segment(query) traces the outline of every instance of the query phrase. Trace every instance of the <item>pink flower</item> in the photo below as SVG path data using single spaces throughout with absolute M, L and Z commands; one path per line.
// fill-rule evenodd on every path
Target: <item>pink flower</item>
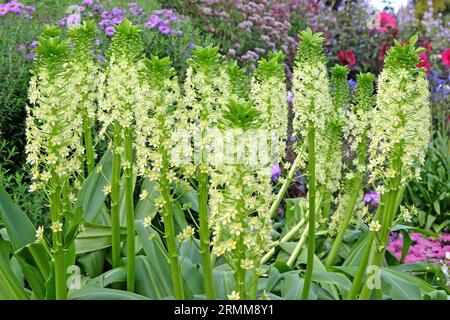
M 442 62 L 445 66 L 450 67 L 450 48 L 448 49 L 447 49 L 443 51 L 442 50 L 441 56 Z
M 419 58 L 420 57 L 422 61 L 416 66 L 419 68 L 425 68 L 428 75 L 429 71 L 430 73 L 431 65 L 425 52 L 423 52 L 419 54 Z
M 115 30 L 113 26 L 108 26 L 105 30 L 106 35 L 110 37 L 115 33 Z
M 390 14 L 386 12 L 380 12 L 376 19 L 375 18 L 374 24 L 375 30 L 384 32 L 387 31 L 394 30 L 398 30 L 397 19 L 393 16 Z
M 340 51 L 337 56 L 339 60 L 340 61 L 345 64 L 349 67 L 352 67 L 356 62 L 356 58 L 354 53 L 352 50 L 349 50 L 345 51 Z
M 8 8 L 4 5 L 0 5 L 0 16 L 4 16 L 9 12 Z

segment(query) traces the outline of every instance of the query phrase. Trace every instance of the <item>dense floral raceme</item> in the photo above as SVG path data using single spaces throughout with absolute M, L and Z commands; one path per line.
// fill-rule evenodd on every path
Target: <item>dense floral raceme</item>
M 285 91 L 286 84 L 283 64 L 284 56 L 281 52 L 277 52 L 270 55 L 268 60 L 262 58 L 251 82 L 251 99 L 253 99 L 255 108 L 261 112 L 261 129 L 267 130 L 267 138 L 271 141 L 268 141 L 275 157 L 271 162 L 279 162 L 285 153 L 286 145 L 288 114 L 288 106 Z
M 110 55 L 106 74 L 100 74 L 101 83 L 99 91 L 99 101 L 100 111 L 98 117 L 103 126 L 100 135 L 103 136 L 110 125 L 116 122 L 124 129 L 130 129 L 134 123 L 134 107 L 142 97 L 139 90 L 139 73 L 143 67 L 142 62 L 143 46 L 139 27 L 131 25 L 131 22 L 126 21 L 118 27 L 110 47 Z M 116 150 L 116 152 L 121 152 L 121 150 Z
M 322 52 L 322 43 L 324 39 L 318 34 L 313 35 L 310 29 L 301 33 L 300 38 L 301 41 L 297 56 L 296 66 L 294 70 L 293 83 L 293 106 L 295 114 L 293 122 L 293 127 L 303 143 L 299 145 L 299 154 L 304 147 L 304 143 L 308 134 L 308 125 L 310 121 L 313 124 L 316 131 L 316 142 L 318 146 L 323 146 L 327 143 L 325 139 L 325 130 L 327 121 L 334 113 L 333 105 L 330 90 L 330 83 L 327 74 L 325 58 Z M 326 184 L 327 178 L 325 169 L 328 165 L 323 153 L 318 153 L 316 161 L 316 170 L 317 182 L 320 184 Z
M 268 251 L 271 240 L 271 216 L 269 211 L 273 196 L 271 189 L 271 178 L 270 163 L 256 165 L 245 160 L 251 153 L 250 149 L 254 147 L 253 141 L 254 135 L 245 133 L 249 128 L 256 129 L 260 126 L 251 119 L 259 116 L 259 112 L 250 103 L 237 106 L 232 103 L 225 115 L 233 123 L 237 125 L 230 139 L 225 138 L 225 145 L 242 146 L 244 155 L 240 159 L 235 155 L 230 158 L 242 160 L 242 161 L 229 161 L 215 167 L 211 174 L 210 197 L 210 224 L 213 236 L 212 240 L 213 252 L 218 256 L 224 256 L 227 262 L 234 268 L 235 286 L 242 298 L 246 298 L 245 285 L 247 271 L 251 269 L 255 281 L 255 277 L 265 275 L 265 271 L 261 268 L 260 263 L 263 254 Z M 247 125 L 244 130 L 240 117 L 246 113 Z M 241 152 L 240 147 L 232 148 L 237 153 Z
M 69 35 L 72 45 L 72 49 L 70 53 L 70 58 L 69 67 L 71 71 L 71 75 L 68 86 L 73 86 L 73 93 L 71 97 L 79 108 L 78 113 L 86 117 L 90 124 L 95 124 L 97 113 L 97 103 L 96 105 L 98 82 L 99 68 L 98 64 L 94 61 L 91 51 L 95 40 L 95 25 L 91 20 L 69 31 Z
M 198 172 L 206 173 L 214 162 L 221 160 L 211 155 L 221 155 L 221 150 L 215 151 L 215 147 L 220 148 L 215 144 L 221 141 L 216 139 L 218 133 L 216 129 L 221 118 L 228 100 L 233 98 L 232 91 L 231 82 L 228 70 L 224 65 L 223 58 L 218 52 L 218 48 L 207 47 L 203 48 L 195 48 L 187 70 L 186 79 L 184 83 L 184 95 L 182 103 L 184 104 L 187 123 L 186 127 L 193 143 L 192 155 L 190 163 L 185 163 L 184 169 L 186 175 L 190 176 L 198 170 Z
M 39 188 L 49 189 L 50 193 L 55 191 L 51 189 L 56 185 L 48 181 L 63 180 L 77 174 L 82 170 L 84 149 L 80 142 L 80 138 L 82 131 L 82 118 L 78 112 L 77 105 L 71 97 L 70 92 L 66 90 L 67 80 L 71 75 L 67 72 L 68 56 L 68 43 L 60 40 L 58 35 L 59 30 L 49 27 L 40 38 L 36 61 L 29 87 L 29 99 L 31 104 L 27 109 L 27 137 L 28 143 L 26 147 L 27 157 L 27 162 L 31 164 L 33 181 L 30 189 L 33 191 Z M 73 195 L 71 201 L 75 200 Z
M 418 62 L 418 57 L 416 51 L 413 47 L 415 43 L 413 38 L 408 45 L 402 45 L 398 44 L 389 51 L 385 63 L 385 67 L 378 80 L 378 93 L 370 131 L 369 136 L 371 141 L 369 147 L 370 157 L 369 168 L 371 172 L 371 182 L 379 182 L 377 192 L 382 193 L 405 184 L 412 179 L 419 177 L 420 167 L 424 162 L 425 154 L 430 137 L 430 115 L 428 82 L 420 69 L 415 68 Z
M 168 58 L 160 59 L 154 56 L 147 60 L 145 69 L 142 73 L 142 77 L 140 91 L 143 98 L 138 101 L 135 107 L 136 125 L 136 150 L 138 173 L 142 176 L 146 177 L 153 181 L 160 181 L 162 171 L 166 176 L 169 183 L 173 183 L 176 178 L 175 172 L 168 167 L 170 165 L 168 156 L 171 152 L 178 142 L 187 142 L 173 140 L 173 132 L 183 132 L 183 124 L 177 116 L 181 114 L 178 102 L 180 98 L 180 91 L 176 76 Z M 141 198 L 147 198 L 149 190 L 144 190 Z M 163 171 L 161 169 L 165 167 Z

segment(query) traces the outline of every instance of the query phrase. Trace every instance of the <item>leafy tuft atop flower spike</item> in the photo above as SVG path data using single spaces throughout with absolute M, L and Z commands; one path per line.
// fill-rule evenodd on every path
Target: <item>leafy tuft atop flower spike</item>
M 261 112 L 261 129 L 265 130 L 271 149 L 270 160 L 275 163 L 278 163 L 285 153 L 288 122 L 288 106 L 286 94 L 286 80 L 284 70 L 284 54 L 281 52 L 274 52 L 269 54 L 269 59 L 262 58 L 259 63 L 251 82 L 251 98 L 255 100 L 255 107 Z
M 252 100 L 246 103 L 242 103 L 242 104 L 232 100 L 228 103 L 227 108 L 224 112 L 223 118 L 220 122 L 220 126 L 226 128 L 239 128 L 245 130 L 260 127 L 260 120 L 259 118 L 261 114 L 254 106 L 254 101 Z
M 334 108 L 336 112 L 340 112 L 340 110 L 344 105 L 348 103 L 349 97 L 349 87 L 347 79 L 349 73 L 349 69 L 347 66 L 335 65 L 331 70 L 331 84 L 333 103 Z
M 315 61 L 317 63 L 323 63 L 326 59 L 323 53 L 323 47 L 322 45 L 325 39 L 321 32 L 313 33 L 309 26 L 307 29 L 301 32 L 299 37 L 300 39 L 301 45 L 299 46 L 296 58 L 299 61 L 308 61 L 312 63 Z
M 395 40 L 395 44 L 388 52 L 384 64 L 384 68 L 387 69 L 391 68 L 408 70 L 411 72 L 417 71 L 421 68 L 415 68 L 420 61 L 419 53 L 426 52 L 425 48 L 415 48 L 415 44 L 417 43 L 418 39 L 418 35 L 415 35 L 410 38 L 408 42 L 403 44 Z
M 128 19 L 124 19 L 122 23 L 114 27 L 116 31 L 111 44 L 109 50 L 111 58 L 121 56 L 123 56 L 130 60 L 130 62 L 135 60 L 141 58 L 144 52 L 144 45 L 142 39 L 142 29 L 137 25 L 133 25 Z

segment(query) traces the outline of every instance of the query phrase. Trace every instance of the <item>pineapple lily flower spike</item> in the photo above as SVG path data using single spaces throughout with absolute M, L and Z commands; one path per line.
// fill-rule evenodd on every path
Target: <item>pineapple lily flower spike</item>
M 85 177 L 94 170 L 95 162 L 95 152 L 93 142 L 93 135 L 91 127 L 95 127 L 97 112 L 97 104 L 96 104 L 98 84 L 99 64 L 94 61 L 91 51 L 94 43 L 96 26 L 93 21 L 87 21 L 82 25 L 78 25 L 74 29 L 70 29 L 68 33 L 72 47 L 69 56 L 69 68 L 71 71 L 71 76 L 68 80 L 68 85 L 72 94 L 73 104 L 77 105 L 78 109 L 78 113 L 82 115 L 83 121 L 83 140 L 86 156 L 86 169 Z
M 55 279 L 56 299 L 65 299 L 67 294 L 66 280 L 65 253 L 71 242 L 67 237 L 68 227 L 70 220 L 68 213 L 73 211 L 72 205 L 76 200 L 73 190 L 79 187 L 77 178 L 82 172 L 83 165 L 82 158 L 84 149 L 80 142 L 82 134 L 82 118 L 77 111 L 77 106 L 73 102 L 67 89 L 67 79 L 71 76 L 66 67 L 68 60 L 68 43 L 59 39 L 59 28 L 47 26 L 39 40 L 39 44 L 36 50 L 37 55 L 30 80 L 29 95 L 30 104 L 27 108 L 26 133 L 27 141 L 26 149 L 27 161 L 31 166 L 32 174 L 31 192 L 42 188 L 48 196 L 50 204 L 52 239 L 52 249 L 48 250 L 52 256 L 54 265 Z M 37 241 L 45 243 L 42 231 Z
M 160 196 L 154 201 L 162 212 L 165 236 L 167 244 L 168 257 L 174 290 L 175 299 L 184 299 L 183 280 L 180 265 L 178 259 L 178 251 L 175 234 L 173 199 L 171 193 L 171 186 L 176 180 L 175 166 L 170 157 L 177 144 L 177 139 L 173 139 L 173 132 L 183 132 L 183 123 L 180 119 L 180 92 L 175 71 L 171 66 L 171 61 L 167 58 L 159 59 L 153 55 L 145 64 L 145 68 L 142 73 L 141 88 L 141 93 L 144 99 L 139 100 L 136 106 L 136 142 L 138 174 L 155 182 L 155 188 Z M 142 190 L 141 199 L 147 196 L 152 190 Z
M 430 112 L 429 89 L 424 70 L 416 67 L 420 60 L 418 54 L 425 50 L 421 48 L 414 48 L 419 36 L 415 35 L 407 43 L 402 45 L 398 42 L 388 51 L 385 61 L 385 66 L 379 77 L 375 113 L 372 119 L 372 124 L 367 136 L 370 140 L 369 149 L 369 160 L 370 182 L 376 185 L 376 191 L 381 194 L 381 200 L 376 214 L 370 224 L 370 236 L 360 265 L 355 276 L 348 298 L 354 299 L 360 287 L 367 266 L 371 265 L 371 270 L 381 267 L 385 252 L 390 232 L 403 196 L 404 189 L 409 181 L 420 178 L 420 168 L 423 164 L 428 143 L 430 139 L 430 125 L 431 117 Z M 358 299 L 369 299 L 373 289 L 366 281 Z M 375 297 L 381 297 L 380 289 L 375 289 Z
M 307 267 L 302 295 L 302 299 L 308 299 L 311 285 L 315 250 L 316 206 L 316 184 L 324 179 L 324 158 L 321 153 L 316 151 L 316 146 L 323 145 L 322 139 L 324 139 L 325 127 L 327 120 L 333 113 L 333 105 L 329 89 L 330 85 L 327 75 L 326 64 L 326 59 L 323 53 L 322 43 L 324 39 L 319 32 L 314 34 L 309 28 L 300 33 L 300 45 L 298 50 L 293 79 L 293 107 L 295 115 L 293 127 L 299 137 L 300 142 L 297 147 L 297 159 L 300 159 L 299 165 L 304 166 L 305 159 L 307 161 L 308 193 L 309 212 L 308 217 L 308 238 Z
M 103 126 L 100 135 L 105 135 L 111 128 L 113 136 L 110 140 L 110 147 L 113 153 L 112 176 L 110 188 L 111 196 L 112 252 L 112 266 L 117 268 L 120 264 L 120 228 L 119 199 L 121 175 L 123 169 L 125 196 L 125 205 L 127 232 L 127 252 L 131 253 L 135 252 L 134 211 L 133 194 L 135 174 L 134 169 L 135 164 L 133 143 L 135 132 L 135 106 L 142 98 L 140 91 L 140 72 L 143 67 L 142 58 L 144 49 L 140 26 L 133 26 L 130 21 L 125 19 L 121 24 L 115 27 L 116 31 L 109 49 L 109 59 L 106 74 L 101 76 L 105 79 L 100 87 L 99 102 L 100 106 L 99 119 Z M 135 254 L 129 254 L 127 260 L 127 287 L 128 291 L 134 291 L 135 281 Z
M 354 216 L 354 210 L 358 204 L 358 199 L 362 200 L 363 176 L 366 171 L 367 133 L 374 104 L 374 88 L 373 84 L 375 75 L 368 73 L 357 75 L 357 85 L 354 95 L 354 101 L 350 109 L 345 111 L 347 120 L 344 130 L 344 138 L 349 142 L 351 163 L 345 168 L 347 172 L 342 186 L 341 187 L 342 193 L 339 199 L 339 204 L 332 217 L 330 224 L 331 236 L 334 236 L 333 232 L 337 229 L 337 234 L 334 239 L 325 263 L 326 268 L 331 267 L 343 240 L 344 236 L 351 221 Z M 356 218 L 358 226 L 360 219 Z

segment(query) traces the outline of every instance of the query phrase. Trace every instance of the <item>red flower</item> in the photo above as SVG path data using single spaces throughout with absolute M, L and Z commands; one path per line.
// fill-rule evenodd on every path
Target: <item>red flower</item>
M 395 17 L 390 14 L 386 12 L 380 12 L 376 19 L 374 20 L 373 25 L 377 31 L 381 31 L 383 32 L 391 30 L 396 30 L 398 29 L 397 20 Z
M 352 50 L 349 50 L 345 51 L 340 51 L 337 56 L 339 60 L 340 61 L 345 64 L 349 67 L 352 67 L 356 62 L 356 58 L 354 53 Z
M 447 49 L 443 51 L 442 50 L 441 56 L 442 62 L 445 66 L 450 67 L 450 48 L 448 49 Z
M 428 75 L 429 71 L 430 73 L 431 65 L 425 52 L 423 52 L 419 54 L 419 58 L 420 57 L 422 61 L 416 66 L 419 68 L 425 68 Z

